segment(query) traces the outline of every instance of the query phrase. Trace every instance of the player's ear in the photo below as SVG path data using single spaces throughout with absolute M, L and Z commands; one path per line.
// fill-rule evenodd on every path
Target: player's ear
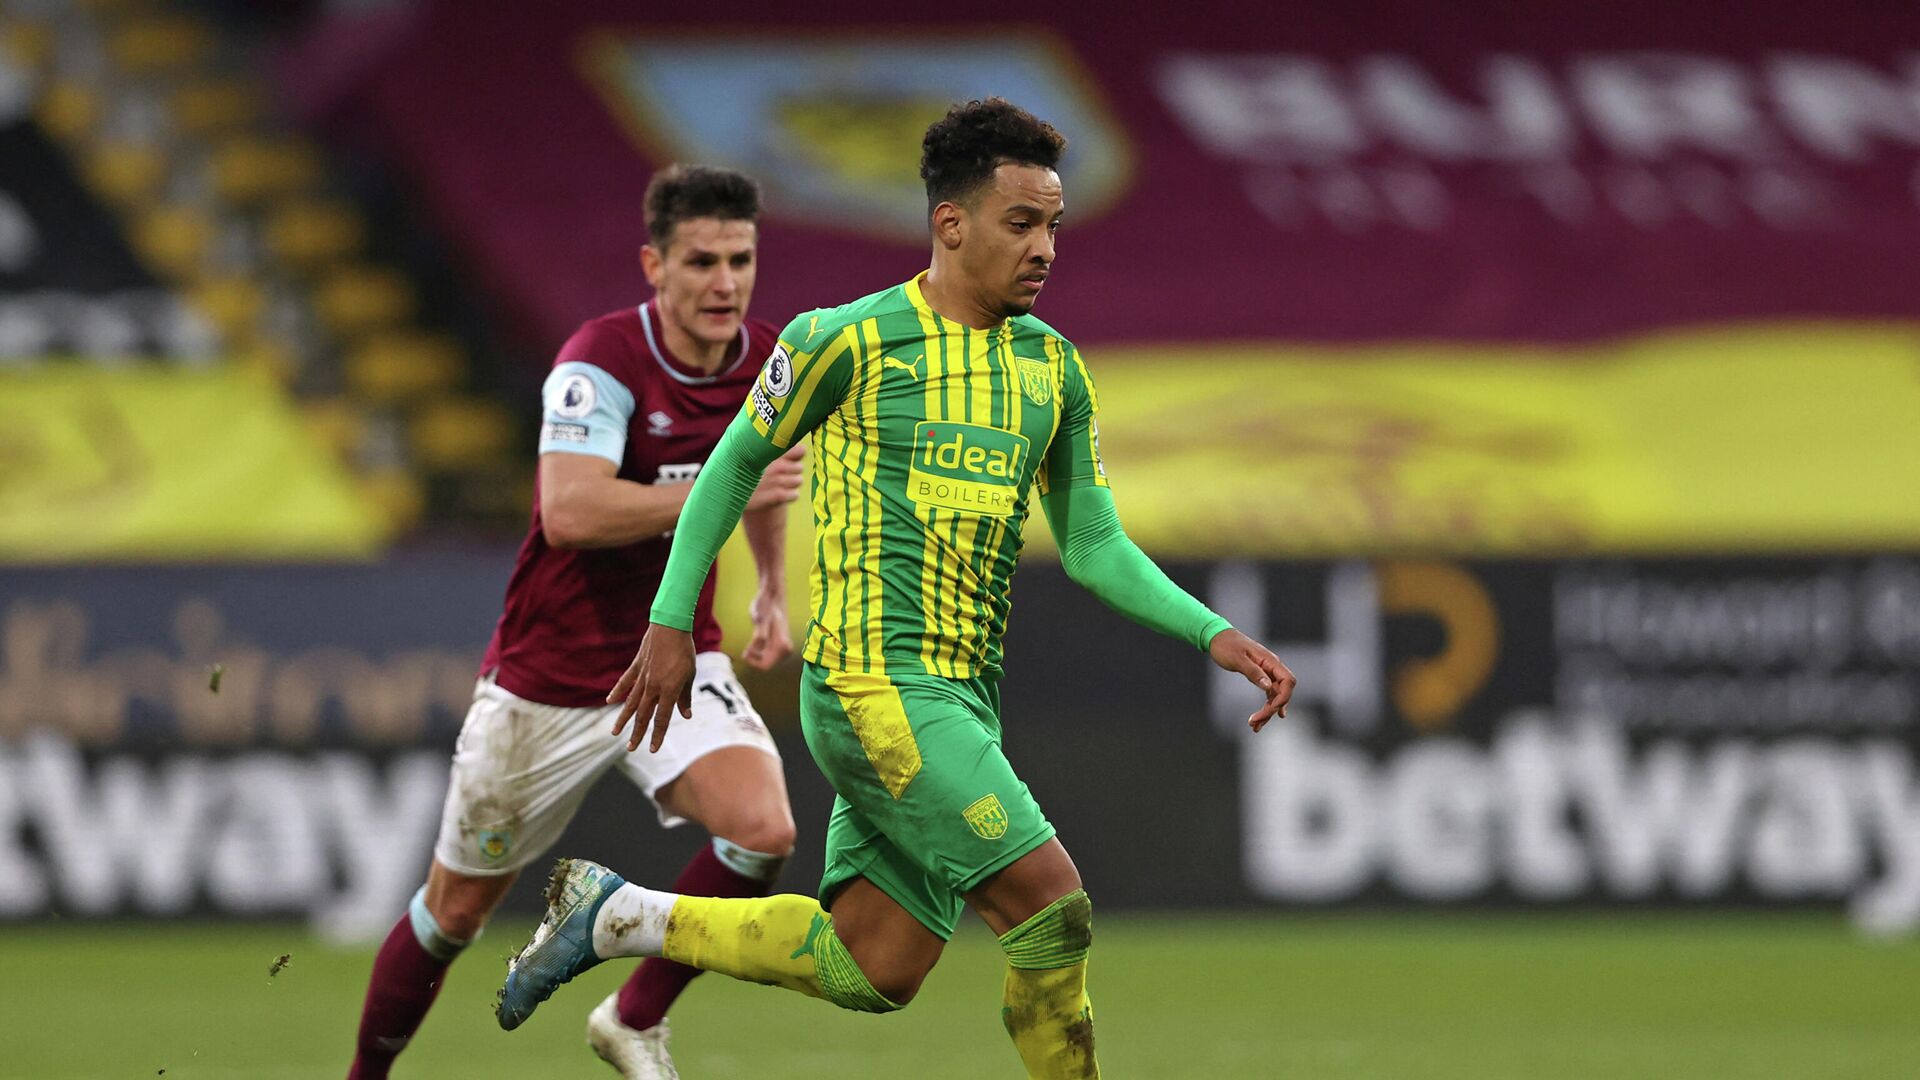
M 639 252 L 641 266 L 649 285 L 657 289 L 659 285 L 664 263 L 663 256 L 651 243 L 642 245 Z
M 959 246 L 964 228 L 965 211 L 953 201 L 939 203 L 934 209 L 931 218 L 931 228 L 935 242 L 950 250 Z

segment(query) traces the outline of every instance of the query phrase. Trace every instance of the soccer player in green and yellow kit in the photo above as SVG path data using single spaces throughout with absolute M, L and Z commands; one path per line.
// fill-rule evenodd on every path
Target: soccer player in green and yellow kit
M 1011 579 L 1034 485 L 1071 577 L 1120 613 L 1200 648 L 1262 689 L 1267 700 L 1249 719 L 1256 731 L 1287 705 L 1295 678 L 1276 657 L 1173 584 L 1124 534 L 1099 457 L 1094 385 L 1076 347 L 1029 312 L 1051 271 L 1064 198 L 1056 167 L 1065 142 L 1053 128 L 1000 98 L 958 105 L 926 132 L 921 169 L 930 202 L 932 266 L 913 280 L 841 307 L 802 314 L 788 326 L 743 409 L 710 458 L 687 501 L 642 648 L 608 700 L 627 699 L 614 733 L 634 721 L 628 747 L 661 746 L 675 709 L 689 715 L 694 598 L 766 465 L 804 437 L 812 443 L 812 500 L 817 536 L 800 707 L 806 744 L 837 792 L 819 895 L 715 900 L 642 889 L 597 864 L 566 859 L 555 870 L 546 920 L 510 968 L 497 1015 L 514 1028 L 563 981 L 610 956 L 658 956 L 751 981 L 778 984 L 857 1010 L 889 1012 L 910 1002 L 968 905 L 994 930 L 1009 960 L 1001 1016 L 1031 1077 L 1098 1076 L 1085 972 L 1092 935 L 1091 905 L 1074 864 L 1001 748 L 998 682 Z

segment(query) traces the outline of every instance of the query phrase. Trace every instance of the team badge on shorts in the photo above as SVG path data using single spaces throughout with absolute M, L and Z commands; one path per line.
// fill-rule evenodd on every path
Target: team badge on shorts
M 478 849 L 483 858 L 490 862 L 498 862 L 508 858 L 513 846 L 512 830 L 479 830 L 475 836 Z
M 1048 405 L 1052 398 L 1053 384 L 1051 368 L 1046 362 L 1022 357 L 1016 357 L 1019 367 L 1022 388 L 1028 398 L 1035 404 L 1041 406 Z
M 970 805 L 963 811 L 963 815 L 972 830 L 983 839 L 996 840 L 1005 836 L 1009 822 L 1008 816 L 996 795 L 990 793 Z

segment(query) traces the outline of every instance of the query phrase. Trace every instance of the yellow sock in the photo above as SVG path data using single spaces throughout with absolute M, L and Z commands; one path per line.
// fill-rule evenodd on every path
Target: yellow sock
M 1085 990 L 1086 960 L 1069 967 L 1039 970 L 1009 967 L 1005 983 L 1003 1020 L 1031 1078 L 1062 1080 L 1099 1077 L 1094 1041 L 1092 1009 Z
M 876 991 L 833 931 L 832 918 L 811 898 L 792 893 L 759 898 L 714 898 L 683 896 L 675 901 L 666 928 L 662 955 L 670 960 L 752 982 L 786 987 L 855 1011 L 886 1012 L 900 1008 Z
M 1003 1021 L 1031 1077 L 1037 1080 L 1098 1080 L 1099 1070 L 1095 1052 L 1092 1009 L 1086 991 L 1087 958 L 1091 941 L 1091 904 L 1083 889 L 1074 891 L 999 938 L 1010 963 L 1004 987 Z

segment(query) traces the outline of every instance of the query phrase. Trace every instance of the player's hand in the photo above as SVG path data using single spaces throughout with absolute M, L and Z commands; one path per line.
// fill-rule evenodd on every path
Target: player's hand
M 784 597 L 762 589 L 756 595 L 750 609 L 753 627 L 752 638 L 741 656 L 749 665 L 759 670 L 769 670 L 793 652 Z
M 746 507 L 748 511 L 792 503 L 798 498 L 805 478 L 804 458 L 806 453 L 806 443 L 798 443 L 779 458 L 768 465 Z
M 689 632 L 653 623 L 647 630 L 635 659 L 606 698 L 609 705 L 624 698 L 624 703 L 611 731 L 618 736 L 632 718 L 634 724 L 628 740 L 628 751 L 636 751 L 651 727 L 650 753 L 660 751 L 676 704 L 682 717 L 691 718 L 692 684 L 695 662 L 693 637 Z
M 1285 717 L 1285 708 L 1292 695 L 1296 682 L 1295 676 L 1269 649 L 1237 630 L 1228 629 L 1214 636 L 1208 647 L 1209 655 L 1221 668 L 1241 674 L 1266 694 L 1266 703 L 1249 717 L 1249 725 L 1253 731 L 1259 732 L 1274 715 Z

